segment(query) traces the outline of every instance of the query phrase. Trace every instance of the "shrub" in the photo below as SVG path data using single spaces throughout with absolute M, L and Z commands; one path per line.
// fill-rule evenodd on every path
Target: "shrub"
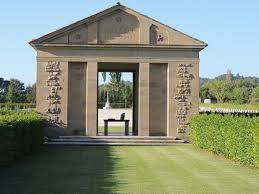
M 0 109 L 0 116 L 5 115 L 13 114 L 11 113 L 13 112 L 7 109 Z
M 191 130 L 190 134 L 193 144 L 198 147 L 209 150 L 217 154 L 221 154 L 228 158 L 232 159 L 246 165 L 254 166 L 259 168 L 259 118 L 237 117 L 238 116 L 212 114 L 208 115 L 198 115 L 192 118 L 190 126 Z
M 5 110 L 1 110 L 0 113 L 0 164 L 4 164 L 9 163 L 19 158 L 23 155 L 32 153 L 34 151 L 38 150 L 42 142 L 43 138 L 42 129 L 43 131 L 43 119 L 40 115 L 35 112 L 21 111 L 16 111 L 14 112 Z
M 0 103 L 0 109 L 1 109 L 5 108 L 3 109 L 13 110 L 28 109 L 33 109 L 37 106 L 36 105 L 35 103 L 12 103 L 8 102 L 6 103 Z

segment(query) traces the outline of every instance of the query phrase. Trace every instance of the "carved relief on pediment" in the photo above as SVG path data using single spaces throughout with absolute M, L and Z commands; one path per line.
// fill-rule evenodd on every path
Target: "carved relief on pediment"
M 63 32 L 65 33 L 61 34 L 58 36 L 51 39 L 47 40 L 48 43 L 57 44 L 87 44 L 88 33 L 87 31 L 87 27 L 86 25 L 77 28 L 72 31 L 68 32 Z
M 88 33 L 88 38 L 87 36 L 88 42 L 88 44 L 97 44 L 98 38 L 98 22 L 94 22 L 94 23 L 88 25 L 87 29 Z
M 153 24 L 150 27 L 149 32 L 150 44 L 153 45 L 161 45 L 168 44 L 169 40 L 169 33 L 168 31 Z
M 79 28 L 75 30 L 73 30 L 73 31 L 69 33 L 69 44 L 87 44 L 87 26 L 84 26 Z
M 57 37 L 51 39 L 47 41 L 48 43 L 59 44 L 68 44 L 68 35 L 66 34 L 62 34 L 64 35 L 61 35 Z
M 109 16 L 104 18 L 99 21 L 99 27 L 98 42 L 101 44 L 138 44 L 139 42 L 139 22 L 137 17 L 123 11 L 119 11 Z

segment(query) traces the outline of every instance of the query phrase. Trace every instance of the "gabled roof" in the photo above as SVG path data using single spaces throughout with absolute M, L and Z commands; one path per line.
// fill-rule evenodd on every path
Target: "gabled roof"
M 55 36 L 66 31 L 68 31 L 76 27 L 87 23 L 91 23 L 97 20 L 98 20 L 98 18 L 110 13 L 116 10 L 121 9 L 125 9 L 126 7 L 121 5 L 117 3 L 116 5 L 104 10 L 97 13 L 88 17 L 78 21 L 69 25 L 56 30 L 52 32 L 35 39 L 32 40 L 28 43 L 32 45 L 36 43 L 36 44 L 41 42 L 45 40 Z
M 36 46 L 43 45 L 45 41 L 47 41 L 50 39 L 54 38 L 63 33 L 72 31 L 74 29 L 83 25 L 87 25 L 95 22 L 107 15 L 107 16 L 118 10 L 129 10 L 137 15 L 143 16 L 144 17 L 167 28 L 176 32 L 187 38 L 188 38 L 195 42 L 195 46 L 200 46 L 198 47 L 203 48 L 207 46 L 207 43 L 192 37 L 175 29 L 156 20 L 140 13 L 119 3 L 117 3 L 117 4 L 109 8 L 95 14 L 89 17 L 88 17 L 76 22 L 52 32 L 35 39 L 32 40 L 28 43 L 32 46 Z M 193 45 L 189 45 L 187 46 L 191 46 Z

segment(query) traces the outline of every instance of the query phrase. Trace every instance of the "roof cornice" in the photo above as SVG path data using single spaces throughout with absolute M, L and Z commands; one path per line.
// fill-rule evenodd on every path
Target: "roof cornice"
M 38 49 L 41 48 L 47 48 L 45 47 L 52 48 L 71 48 L 88 49 L 92 49 L 90 48 L 96 49 L 115 48 L 142 48 L 159 49 L 197 49 L 201 50 L 205 48 L 207 45 L 166 45 L 142 45 L 138 44 L 134 45 L 124 44 L 113 44 L 97 45 L 91 44 L 85 45 L 61 44 L 37 44 L 33 45 L 33 47 Z

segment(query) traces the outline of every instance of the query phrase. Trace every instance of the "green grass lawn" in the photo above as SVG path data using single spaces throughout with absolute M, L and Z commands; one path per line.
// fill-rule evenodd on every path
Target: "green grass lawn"
M 63 146 L 57 147 L 44 147 L 41 152 L 33 156 L 27 157 L 17 162 L 11 167 L 5 167 L 0 169 L 0 193 L 7 194 L 64 194 L 87 193 L 91 194 L 95 193 L 99 194 L 106 193 L 137 193 L 141 194 L 190 193 L 225 193 L 229 194 L 246 193 L 259 193 L 259 170 L 247 168 L 223 158 L 195 148 L 191 145 L 176 145 L 174 146 L 156 146 L 128 147 L 124 146 L 112 147 Z
M 259 110 L 259 104 L 253 104 L 255 105 L 249 104 L 238 104 L 222 103 L 209 104 L 205 103 L 200 103 L 199 106 L 202 107 L 218 108 L 224 108 L 235 109 L 250 110 Z
M 109 132 L 117 132 L 124 133 L 125 131 L 125 127 L 123 126 L 109 126 L 108 129 Z M 98 132 L 103 133 L 104 133 L 104 126 L 98 126 Z M 129 127 L 129 132 L 132 132 L 132 127 Z

